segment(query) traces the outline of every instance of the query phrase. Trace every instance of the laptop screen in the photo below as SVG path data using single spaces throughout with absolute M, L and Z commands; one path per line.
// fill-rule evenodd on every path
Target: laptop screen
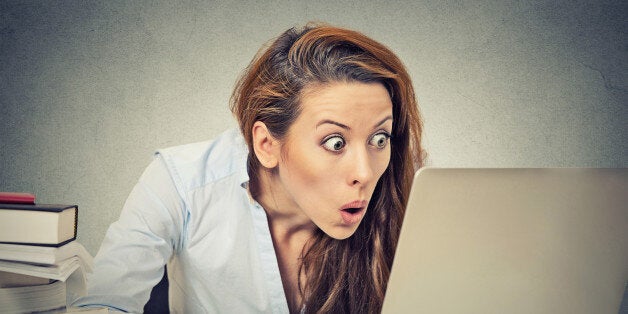
M 447 169 L 425 168 L 416 173 L 383 307 L 385 313 L 618 313 L 628 278 L 628 170 L 623 169 Z

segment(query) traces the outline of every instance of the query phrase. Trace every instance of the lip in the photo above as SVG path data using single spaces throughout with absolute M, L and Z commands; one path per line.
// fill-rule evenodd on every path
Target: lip
M 353 225 L 360 222 L 365 213 L 368 202 L 364 200 L 356 200 L 342 206 L 340 209 L 341 216 L 343 221 L 346 225 Z M 359 209 L 356 211 L 347 211 L 347 209 Z

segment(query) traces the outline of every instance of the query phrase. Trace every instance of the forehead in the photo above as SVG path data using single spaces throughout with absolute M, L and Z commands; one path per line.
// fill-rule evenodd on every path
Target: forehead
M 316 118 L 321 115 L 338 115 L 337 118 L 342 119 L 350 119 L 353 117 L 359 117 L 364 118 L 373 115 L 372 119 L 377 119 L 380 114 L 392 113 L 392 102 L 388 92 L 382 83 L 376 82 L 372 83 L 354 82 L 335 82 L 331 83 L 311 85 L 303 90 L 300 98 L 301 112 L 300 118 Z

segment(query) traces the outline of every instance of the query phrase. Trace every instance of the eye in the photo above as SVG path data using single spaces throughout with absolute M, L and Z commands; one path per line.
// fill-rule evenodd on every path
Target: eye
M 381 149 L 385 148 L 387 144 L 390 137 L 391 136 L 386 133 L 378 133 L 371 137 L 369 144 L 379 149 Z
M 326 149 L 333 152 L 337 152 L 341 150 L 345 147 L 345 142 L 343 138 L 339 136 L 333 136 L 324 140 L 322 144 L 324 147 Z

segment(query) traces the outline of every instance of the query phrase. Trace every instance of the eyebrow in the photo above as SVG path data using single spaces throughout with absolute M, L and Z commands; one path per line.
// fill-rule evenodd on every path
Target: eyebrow
M 316 128 L 324 124 L 330 124 L 338 126 L 346 130 L 352 129 L 348 126 L 339 122 L 328 119 L 326 119 L 321 121 L 316 125 Z M 377 123 L 375 124 L 373 128 L 376 128 L 380 126 L 386 122 L 386 121 L 391 120 L 393 119 L 392 115 L 389 115 Z

